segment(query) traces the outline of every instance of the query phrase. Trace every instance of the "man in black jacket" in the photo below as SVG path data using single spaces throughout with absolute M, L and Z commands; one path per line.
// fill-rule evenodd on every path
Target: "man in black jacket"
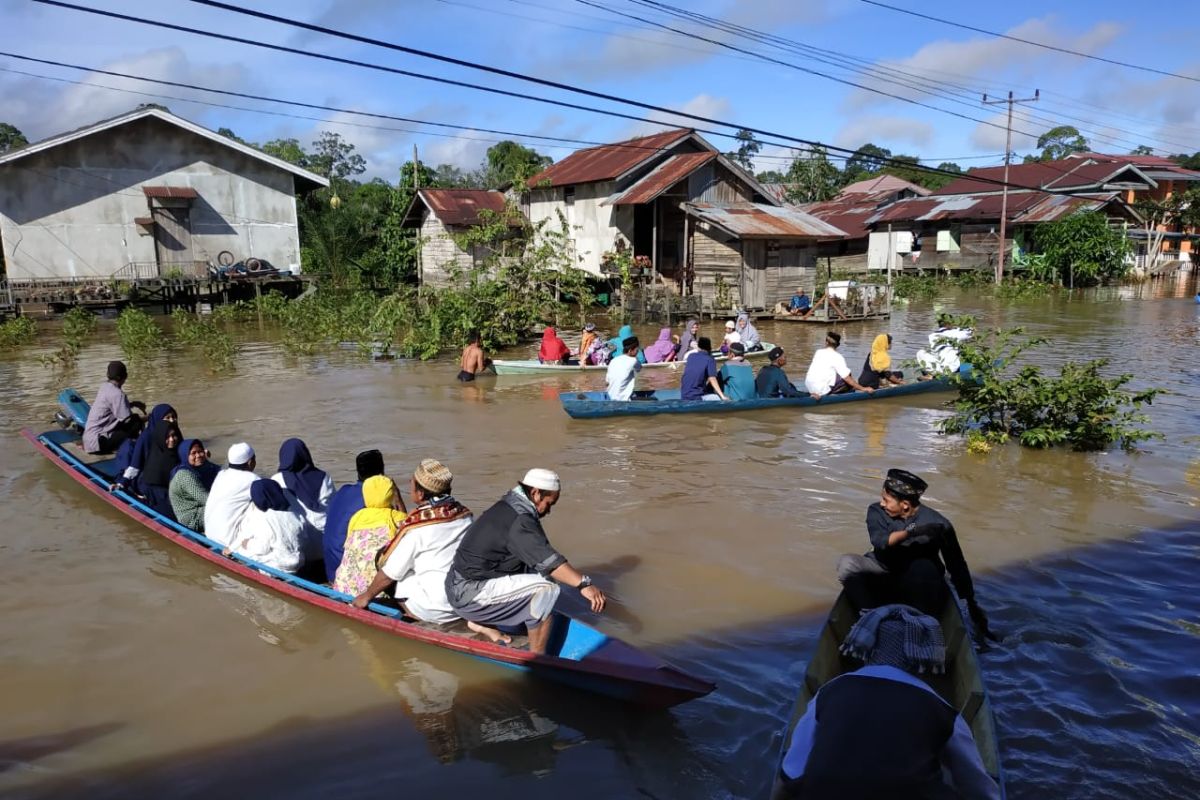
M 561 496 L 561 483 L 557 474 L 547 469 L 531 469 L 517 486 L 475 520 L 463 535 L 446 581 L 447 596 L 451 605 L 472 630 L 498 643 L 508 644 L 512 639 L 502 631 L 524 627 L 527 631 L 530 652 L 545 653 L 551 630 L 550 618 L 560 590 L 555 581 L 578 589 L 596 613 L 602 612 L 606 602 L 603 592 L 592 584 L 591 578 L 577 571 L 550 544 L 541 523 Z
M 966 602 L 978 636 L 996 639 L 989 630 L 986 616 L 976 601 L 972 578 L 953 526 L 943 515 L 921 503 L 920 499 L 928 485 L 922 478 L 905 470 L 889 469 L 879 501 L 868 507 L 866 524 L 873 551 L 865 555 L 844 555 L 838 561 L 838 576 L 852 604 L 860 610 L 895 603 L 908 604 L 935 618 L 939 617 L 946 600 L 946 572 L 960 598 Z
M 755 380 L 757 397 L 762 398 L 791 397 L 800 397 L 804 395 L 790 381 L 783 369 L 787 362 L 784 350 L 776 345 L 768 354 L 770 363 L 761 368 Z

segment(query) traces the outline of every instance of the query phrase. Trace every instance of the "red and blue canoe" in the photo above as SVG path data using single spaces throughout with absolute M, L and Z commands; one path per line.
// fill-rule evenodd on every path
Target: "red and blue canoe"
M 364 611 L 350 605 L 351 597 L 322 584 L 279 571 L 235 553 L 225 556 L 222 545 L 160 515 L 127 492 L 107 490 L 113 478 L 113 460 L 84 462 L 78 432 L 74 428 L 34 434 L 25 429 L 22 434 L 47 459 L 99 499 L 134 519 L 152 532 L 231 573 L 283 595 L 398 636 L 453 651 L 626 702 L 653 707 L 668 707 L 708 695 L 716 685 L 685 673 L 659 659 L 569 616 L 553 638 L 552 653 L 538 655 L 522 648 L 517 638 L 512 646 L 497 645 L 476 636 L 461 623 L 451 626 L 432 625 L 407 618 L 396 607 L 374 602 Z

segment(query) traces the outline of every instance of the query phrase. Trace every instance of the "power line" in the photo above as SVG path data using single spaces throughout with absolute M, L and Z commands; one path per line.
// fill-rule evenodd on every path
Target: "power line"
M 976 98 L 983 90 L 951 82 L 929 78 L 897 68 L 882 66 L 873 61 L 832 50 L 817 47 L 653 0 L 629 0 L 635 4 L 719 31 L 737 36 L 837 68 L 843 68 L 862 76 L 906 87 L 920 93 L 972 108 L 977 108 Z M 1029 122 L 1055 127 L 1063 124 L 1063 119 L 1094 126 L 1091 130 L 1083 129 L 1092 139 L 1120 146 L 1141 145 L 1149 141 L 1156 141 L 1178 148 L 1188 149 L 1193 146 L 1167 140 L 1158 136 L 1149 136 L 1070 114 L 1058 112 L 1058 119 L 1031 114 L 1021 116 Z M 1134 139 L 1110 134 L 1106 130 L 1138 137 Z M 667 28 L 679 35 L 690 37 L 694 34 Z M 576 1 L 598 7 L 587 0 Z M 1025 135 L 1036 139 L 1033 134 L 1021 131 Z M 765 61 L 765 56 L 754 54 Z
M 519 140 L 535 140 L 542 146 L 565 149 L 610 144 L 590 140 L 542 135 L 403 117 L 386 114 L 251 94 L 187 83 L 152 78 L 0 51 L 0 56 L 125 79 L 171 86 L 198 91 L 345 114 L 409 122 L 417 124 L 501 135 Z M 215 102 L 207 100 L 148 92 L 85 81 L 44 75 L 0 66 L 0 71 L 40 79 L 158 99 L 197 104 L 210 107 L 339 125 L 465 140 L 497 143 L 504 140 L 467 136 L 391 126 L 365 124 Z M 944 157 L 926 157 L 920 160 L 946 162 L 998 158 L 998 154 Z M 796 159 L 794 155 L 757 155 L 754 160 L 790 162 Z M 628 148 L 658 151 L 662 149 L 630 144 Z M 833 160 L 848 160 L 853 154 L 829 157 Z M 735 139 L 731 134 L 713 133 Z M 771 142 L 762 142 L 769 145 L 787 146 Z M 801 152 L 812 152 L 796 148 L 788 148 Z M 562 142 L 558 146 L 548 142 Z
M 38 3 L 149 26 L 156 27 L 337 63 L 525 100 L 624 119 L 666 126 L 671 124 L 662 120 L 550 98 L 372 63 L 275 44 L 73 4 L 59 0 L 32 0 Z M 547 80 L 458 59 L 432 54 L 434 58 L 567 91 L 640 108 L 652 112 L 674 116 L 797 143 L 808 147 L 854 155 L 855 150 L 741 124 L 726 121 Z M 956 176 L 960 174 L 891 159 L 878 159 L 885 163 L 915 168 L 928 173 Z M 272 18 L 293 26 L 329 30 L 280 18 Z M 728 133 L 694 128 L 699 132 L 729 138 Z M 414 49 L 383 42 L 381 47 L 410 51 Z M 366 39 L 331 30 L 333 36 Z M 242 12 L 255 16 L 273 17 L 257 12 Z
M 1184 80 L 1200 82 L 1200 78 L 1107 58 L 1053 45 L 1026 39 L 957 22 L 890 5 L 876 0 L 861 0 L 863 3 L 946 25 L 960 28 L 983 34 L 1045 49 L 1114 65 Z

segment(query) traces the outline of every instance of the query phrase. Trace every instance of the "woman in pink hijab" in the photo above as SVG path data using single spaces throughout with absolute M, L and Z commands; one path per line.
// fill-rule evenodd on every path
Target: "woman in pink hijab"
M 649 346 L 644 349 L 647 364 L 648 363 L 655 363 L 668 362 L 674 360 L 675 356 L 675 346 L 671 339 L 671 328 L 661 329 L 657 340 Z

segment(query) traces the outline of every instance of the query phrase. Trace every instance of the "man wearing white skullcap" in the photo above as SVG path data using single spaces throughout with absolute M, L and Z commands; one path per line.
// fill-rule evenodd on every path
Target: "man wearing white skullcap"
M 252 502 L 250 487 L 258 478 L 254 471 L 257 462 L 254 451 L 248 443 L 240 442 L 230 446 L 228 453 L 228 466 L 217 475 L 210 490 L 204 511 L 204 532 L 207 537 L 226 546 L 231 545 L 240 531 L 244 517 Z
M 474 521 L 463 535 L 446 581 L 447 596 L 454 610 L 477 632 L 498 643 L 507 644 L 512 641 L 505 631 L 526 629 L 530 652 L 545 653 L 552 626 L 550 617 L 561 588 L 554 581 L 578 589 L 596 614 L 603 610 L 606 602 L 603 592 L 592 584 L 591 578 L 576 570 L 551 546 L 540 523 L 562 495 L 559 475 L 549 469 L 530 468 L 520 483 Z

